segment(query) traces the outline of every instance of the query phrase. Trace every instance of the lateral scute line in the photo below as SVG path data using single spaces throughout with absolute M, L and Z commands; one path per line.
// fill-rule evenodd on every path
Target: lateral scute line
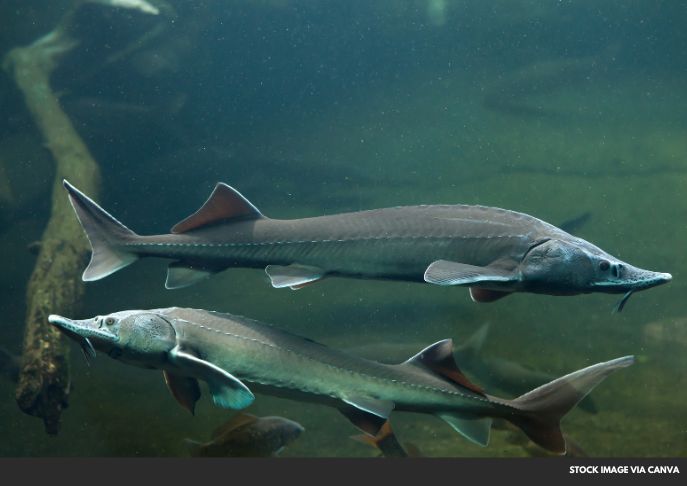
M 254 342 L 271 348 L 278 349 L 291 353 L 302 358 L 325 366 L 337 371 L 351 374 L 355 374 L 363 377 L 377 381 L 384 381 L 384 379 L 354 370 L 341 368 L 331 364 L 316 360 L 316 359 L 298 352 L 291 349 L 282 347 L 256 339 L 220 330 L 190 321 L 184 320 L 184 322 L 210 332 L 227 335 L 239 339 Z M 456 391 L 446 390 L 429 386 L 415 384 L 403 381 L 397 381 L 395 383 L 413 388 L 426 390 L 451 395 L 459 396 L 463 398 L 472 399 L 485 402 L 490 402 L 490 399 L 464 394 Z

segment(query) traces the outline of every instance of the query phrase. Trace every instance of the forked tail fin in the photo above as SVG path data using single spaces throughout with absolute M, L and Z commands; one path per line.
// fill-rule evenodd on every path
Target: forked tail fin
M 506 418 L 521 429 L 533 442 L 550 451 L 561 454 L 566 452 L 565 440 L 560 429 L 560 420 L 567 413 L 581 400 L 609 375 L 617 370 L 627 367 L 634 363 L 634 356 L 627 356 L 621 358 L 593 365 L 564 376 L 539 387 L 513 400 L 509 403 L 521 412 Z
M 121 243 L 126 239 L 138 236 L 117 220 L 84 194 L 64 179 L 63 184 L 69 194 L 69 198 L 81 225 L 85 232 L 91 245 L 92 252 L 91 259 L 82 276 L 83 281 L 92 281 L 101 279 L 131 264 L 138 258 L 136 254 L 120 249 Z

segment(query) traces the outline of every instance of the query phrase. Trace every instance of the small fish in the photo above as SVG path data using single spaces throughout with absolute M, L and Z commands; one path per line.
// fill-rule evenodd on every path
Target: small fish
M 621 261 L 588 242 L 527 214 L 491 207 L 458 205 L 398 207 L 301 219 L 283 220 L 268 218 L 236 190 L 220 182 L 203 206 L 195 213 L 174 226 L 171 234 L 141 237 L 123 225 L 76 188 L 64 181 L 72 205 L 92 247 L 91 260 L 82 277 L 84 281 L 99 280 L 129 265 L 141 257 L 161 257 L 175 259 L 169 266 L 165 286 L 170 289 L 188 286 L 230 267 L 264 268 L 274 288 L 298 289 L 329 276 L 386 279 L 425 282 L 436 285 L 468 287 L 474 302 L 492 302 L 517 291 L 556 295 L 572 295 L 591 292 L 624 293 L 619 310 L 632 292 L 653 287 L 671 281 L 672 275 L 640 269 Z
M 632 365 L 635 358 L 628 356 L 590 366 L 554 380 L 511 400 L 487 394 L 462 373 L 454 360 L 452 340 L 447 339 L 428 346 L 400 364 L 390 365 L 359 358 L 247 318 L 203 310 L 171 307 L 163 309 L 129 310 L 82 320 L 73 320 L 57 315 L 49 315 L 49 322 L 85 347 L 84 340 L 91 346 L 124 363 L 144 368 L 162 370 L 168 387 L 181 405 L 190 410 L 201 394 L 197 380 L 207 381 L 215 406 L 237 410 L 244 409 L 256 398 L 245 382 L 261 393 L 334 407 L 365 433 L 375 437 L 394 410 L 436 415 L 469 440 L 485 447 L 488 443 L 493 418 L 505 419 L 522 430 L 531 440 L 549 451 L 560 454 L 567 451 L 559 421 L 597 385 L 614 372 Z
M 277 455 L 288 445 L 297 439 L 305 430 L 299 423 L 279 416 L 257 417 L 247 413 L 239 413 L 226 423 L 213 431 L 211 441 L 203 443 L 188 439 L 184 440 L 192 456 L 207 457 L 267 457 Z

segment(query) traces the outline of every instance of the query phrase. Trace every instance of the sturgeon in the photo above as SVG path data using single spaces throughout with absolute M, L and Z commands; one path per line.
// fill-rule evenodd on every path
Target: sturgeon
M 173 307 L 149 310 L 127 310 L 83 320 L 73 320 L 56 315 L 49 316 L 49 322 L 95 354 L 95 348 L 127 364 L 163 370 L 165 380 L 173 396 L 192 413 L 200 394 L 198 379 L 207 382 L 215 406 L 241 410 L 253 402 L 254 396 L 247 383 L 256 391 L 281 397 L 330 405 L 341 411 L 353 424 L 371 436 L 377 436 L 393 410 L 437 415 L 469 440 L 484 446 L 488 444 L 492 418 L 502 418 L 516 425 L 534 442 L 552 452 L 564 453 L 566 449 L 559 420 L 608 375 L 633 363 L 634 357 L 628 356 L 591 366 L 552 381 L 513 400 L 508 400 L 489 395 L 463 375 L 453 357 L 452 340 L 446 339 L 427 347 L 401 364 L 391 365 L 356 357 L 250 319 L 204 310 Z
M 170 235 L 140 236 L 126 227 L 76 188 L 64 181 L 72 205 L 92 247 L 91 260 L 82 277 L 84 281 L 99 280 L 131 264 L 140 257 L 161 257 L 175 259 L 169 266 L 165 285 L 168 289 L 185 287 L 230 267 L 264 268 L 274 287 L 297 289 L 331 275 L 350 277 L 428 282 L 432 284 L 469 287 L 472 299 L 477 302 L 491 302 L 515 292 L 529 292 L 556 295 L 571 295 L 590 292 L 625 293 L 616 310 L 621 310 L 631 293 L 671 281 L 671 275 L 637 268 L 614 257 L 592 244 L 530 215 L 498 208 L 468 205 L 437 205 L 396 207 L 299 219 L 283 220 L 268 218 L 237 191 L 226 184 L 218 183 L 209 198 L 199 210 L 173 227 Z

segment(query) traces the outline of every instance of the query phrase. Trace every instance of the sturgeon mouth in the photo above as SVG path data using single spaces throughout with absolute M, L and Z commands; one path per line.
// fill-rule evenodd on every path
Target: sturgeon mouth
M 625 271 L 630 274 L 617 280 L 610 280 L 602 282 L 597 282 L 592 285 L 601 291 L 618 293 L 643 290 L 667 283 L 672 280 L 672 275 L 669 273 L 653 272 L 632 267 L 628 268 L 626 267 Z
M 634 292 L 654 287 L 672 281 L 672 275 L 668 273 L 655 272 L 639 269 L 634 267 L 630 267 L 630 276 L 616 281 L 612 280 L 596 283 L 592 286 L 602 292 L 611 293 L 625 293 L 613 309 L 613 313 L 618 313 L 622 311 L 625 305 Z

